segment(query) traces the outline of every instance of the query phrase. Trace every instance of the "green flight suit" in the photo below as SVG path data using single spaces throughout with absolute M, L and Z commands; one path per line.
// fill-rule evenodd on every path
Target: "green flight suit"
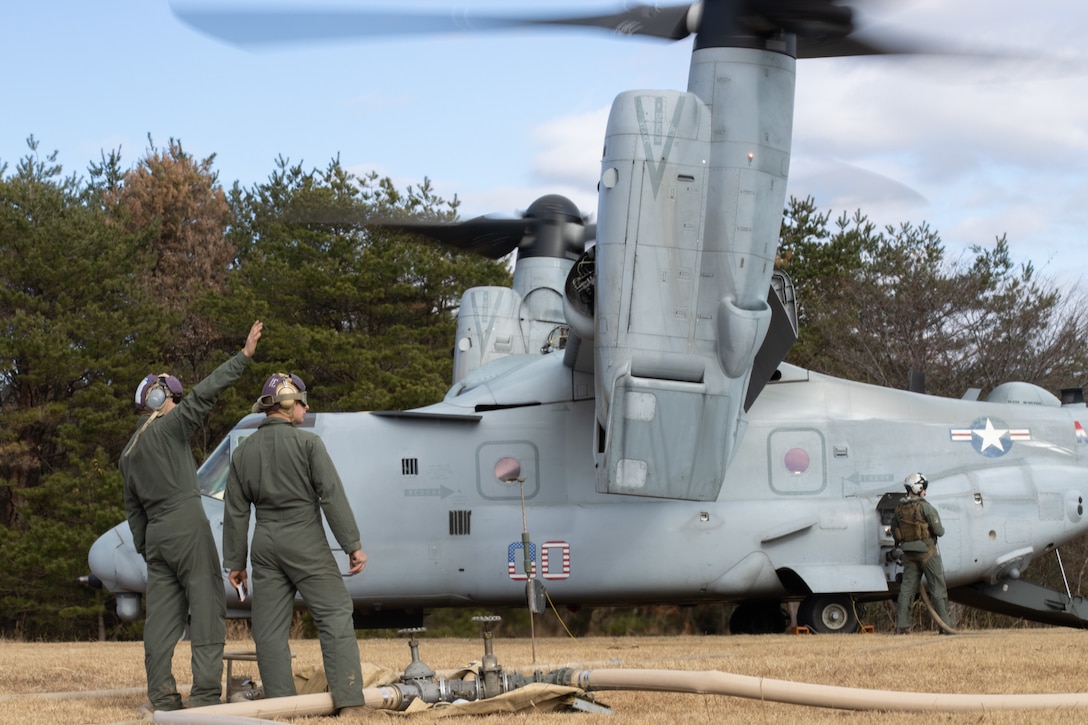
M 337 708 L 363 705 L 361 662 L 352 618 L 353 605 L 329 546 L 321 516 L 322 510 L 338 543 L 347 554 L 361 548 L 359 530 L 336 469 L 321 439 L 311 432 L 298 430 L 290 421 L 270 416 L 241 444 L 232 457 L 225 495 L 224 534 L 224 567 L 229 570 L 245 570 L 251 505 L 256 519 L 252 544 L 252 631 L 256 647 L 258 666 L 266 697 L 294 696 L 296 692 L 291 668 L 289 634 L 296 593 L 301 594 L 318 628 L 324 667 L 332 698 Z
M 190 625 L 192 684 L 190 707 L 221 703 L 225 616 L 224 580 L 212 531 L 203 507 L 190 439 L 221 393 L 239 379 L 251 360 L 241 351 L 198 384 L 168 413 L 150 423 L 133 446 L 131 440 L 120 460 L 127 517 L 136 549 L 147 562 L 146 615 L 144 634 L 145 665 L 149 699 L 155 710 L 175 710 L 183 707 L 171 666 L 175 645 L 182 636 L 188 619 Z
M 903 573 L 897 603 L 897 629 L 909 629 L 912 624 L 912 606 L 920 585 L 921 575 L 925 574 L 928 589 L 934 609 L 944 623 L 951 627 L 947 606 L 947 590 L 942 562 L 937 546 L 937 538 L 944 535 L 945 531 L 937 510 L 925 498 L 908 496 L 901 499 L 895 512 L 895 525 L 904 535 L 904 539 L 895 541 L 903 552 Z M 927 532 L 923 527 L 921 538 L 915 538 L 918 524 L 924 521 Z M 917 514 L 913 513 L 917 504 Z

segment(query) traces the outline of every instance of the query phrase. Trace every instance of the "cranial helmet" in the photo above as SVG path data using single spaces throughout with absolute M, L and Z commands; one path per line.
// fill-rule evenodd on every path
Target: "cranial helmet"
M 269 377 L 263 386 L 261 395 L 251 408 L 252 412 L 274 412 L 280 410 L 289 411 L 293 409 L 296 400 L 305 404 L 307 400 L 306 385 L 297 375 L 284 373 L 276 373 Z
M 168 399 L 173 399 L 175 403 L 180 401 L 183 395 L 183 388 L 180 382 L 175 376 L 162 373 L 157 375 L 152 373 L 140 381 L 135 393 L 134 402 L 137 411 L 149 410 L 154 411 L 160 409 Z
M 918 472 L 908 474 L 904 481 L 904 486 L 907 492 L 915 495 L 919 495 L 928 488 L 928 481 L 924 475 Z

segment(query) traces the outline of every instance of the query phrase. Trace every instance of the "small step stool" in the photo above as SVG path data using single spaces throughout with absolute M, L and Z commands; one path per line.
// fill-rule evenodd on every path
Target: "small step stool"
M 235 690 L 232 673 L 233 665 L 233 661 L 240 661 L 257 662 L 257 655 L 255 651 L 224 651 L 223 658 L 226 663 L 226 701 L 230 702 L 231 696 L 241 690 Z M 290 655 L 293 660 L 295 653 L 291 651 Z
M 791 634 L 811 634 L 811 629 L 807 626 L 800 625 L 796 626 L 792 626 L 786 631 Z
M 234 682 L 232 674 L 233 664 L 234 661 L 244 661 L 255 662 L 257 659 L 255 651 L 224 651 L 223 658 L 226 663 L 226 696 L 225 700 L 229 703 L 231 697 L 237 690 L 234 689 Z

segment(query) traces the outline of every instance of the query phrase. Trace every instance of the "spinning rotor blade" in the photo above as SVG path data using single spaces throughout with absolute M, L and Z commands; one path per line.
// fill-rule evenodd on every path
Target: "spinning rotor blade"
M 579 17 L 556 17 L 504 16 L 472 14 L 465 10 L 447 13 L 380 11 L 350 8 L 317 10 L 260 9 L 202 5 L 172 8 L 178 18 L 201 32 L 236 45 L 256 45 L 289 42 L 408 35 L 477 32 L 556 25 L 598 28 L 626 35 L 641 35 L 677 40 L 689 35 L 688 17 L 694 7 L 686 5 L 663 8 L 647 5 L 637 5 L 615 14 Z
M 493 259 L 500 259 L 518 247 L 530 226 L 525 219 L 496 219 L 485 217 L 478 217 L 462 222 L 439 223 L 421 222 L 380 223 L 373 226 L 419 235 L 457 249 Z
M 837 0 L 705 0 L 699 5 L 700 11 L 695 22 L 698 29 L 696 47 L 743 47 L 777 49 L 799 59 L 844 56 L 923 53 L 935 52 L 933 46 L 903 39 L 858 38 L 853 9 Z
M 534 201 L 521 219 L 501 219 L 482 216 L 460 222 L 377 222 L 372 226 L 415 234 L 464 251 L 498 260 L 517 248 L 520 258 L 551 257 L 575 260 L 584 251 L 586 242 L 594 238 L 596 225 L 587 225 L 574 203 L 560 195 L 548 195 Z
M 926 52 L 930 50 L 910 43 L 892 44 L 854 39 L 853 10 L 832 0 L 704 0 L 696 4 L 671 6 L 635 5 L 613 14 L 566 17 L 474 14 L 464 10 L 446 13 L 371 10 L 347 8 L 314 10 L 304 9 L 256 9 L 251 7 L 173 4 L 172 10 L 179 19 L 203 33 L 238 46 L 255 46 L 279 43 L 410 35 L 499 31 L 513 29 L 555 26 L 594 28 L 621 34 L 679 40 L 698 32 L 697 46 L 767 47 L 769 41 L 799 58 Z

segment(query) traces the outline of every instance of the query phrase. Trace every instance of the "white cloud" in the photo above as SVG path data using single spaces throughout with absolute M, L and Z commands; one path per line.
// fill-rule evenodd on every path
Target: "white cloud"
M 532 172 L 544 182 L 554 182 L 589 188 L 595 191 L 609 111 L 608 106 L 589 112 L 567 115 L 552 119 L 535 127 L 530 135 L 534 148 L 532 159 Z

